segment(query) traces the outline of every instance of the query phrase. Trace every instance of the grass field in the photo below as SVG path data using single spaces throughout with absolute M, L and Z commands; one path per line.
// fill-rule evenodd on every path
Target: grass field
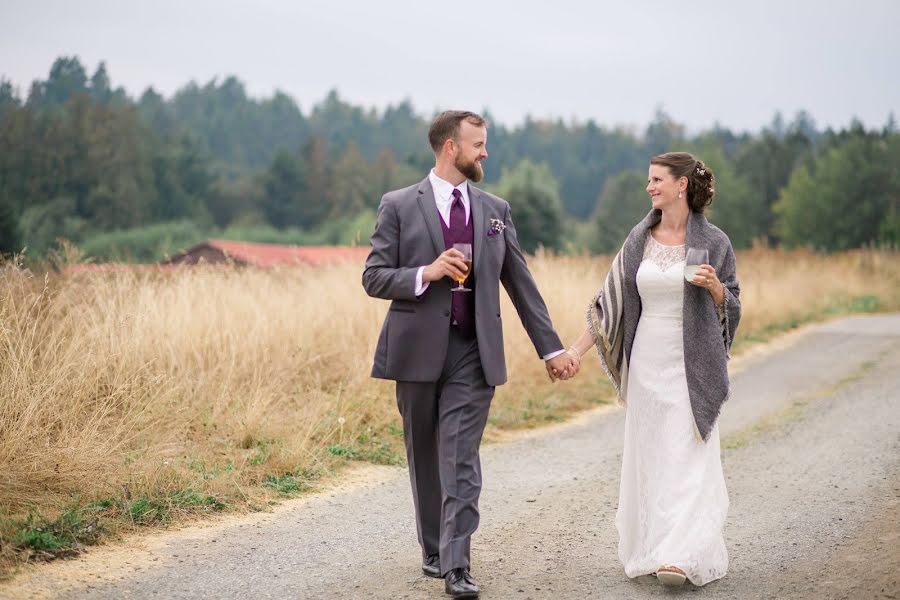
M 361 265 L 350 264 L 323 269 L 258 271 L 207 267 L 160 272 L 153 270 L 42 276 L 13 266 L 0 270 L 0 574 L 28 558 L 53 558 L 128 528 L 164 525 L 188 516 L 224 510 L 260 510 L 273 500 L 310 489 L 351 461 L 403 464 L 402 436 L 391 383 L 368 378 L 371 356 L 388 303 L 366 297 L 360 283 Z M 900 309 L 900 253 L 866 250 L 831 255 L 758 249 L 737 254 L 744 312 L 734 351 L 802 324 L 836 314 Z M 577 380 L 552 385 L 503 293 L 509 384 L 497 390 L 489 423 L 488 440 L 502 430 L 535 427 L 611 400 L 611 390 L 597 361 L 587 360 Z M 564 343 L 570 343 L 584 329 L 584 310 L 608 269 L 609 258 L 537 256 L 529 261 Z

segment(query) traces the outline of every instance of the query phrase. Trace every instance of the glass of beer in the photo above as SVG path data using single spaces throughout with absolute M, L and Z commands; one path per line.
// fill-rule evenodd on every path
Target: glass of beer
M 466 271 L 462 277 L 462 278 L 457 277 L 455 278 L 459 285 L 450 290 L 454 292 L 468 292 L 472 290 L 465 287 L 464 284 L 470 275 L 472 267 L 472 245 L 458 243 L 453 245 L 453 248 L 459 251 L 464 255 L 464 259 L 466 266 Z
M 702 265 L 708 264 L 709 258 L 708 249 L 704 248 L 697 248 L 689 247 L 686 251 L 686 261 L 684 269 L 684 276 L 686 281 L 695 285 L 694 278 Z

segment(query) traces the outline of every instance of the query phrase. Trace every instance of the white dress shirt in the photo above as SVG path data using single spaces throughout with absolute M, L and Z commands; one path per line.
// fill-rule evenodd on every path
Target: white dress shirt
M 453 198 L 452 193 L 454 189 L 458 189 L 461 193 L 461 198 L 465 211 L 467 225 L 470 217 L 470 204 L 468 186 L 467 180 L 456 186 L 455 186 L 437 176 L 433 169 L 429 174 L 429 179 L 433 188 L 436 204 L 439 212 L 445 224 L 449 227 L 450 223 L 450 214 Z
M 452 195 L 453 189 L 459 189 L 461 193 L 466 216 L 466 225 L 471 217 L 471 211 L 467 180 L 456 186 L 438 176 L 432 168 L 428 176 L 433 189 L 436 206 L 443 221 L 449 228 L 451 207 L 453 199 Z M 422 295 L 428 288 L 430 282 L 423 282 L 422 277 L 425 265 L 417 269 L 415 293 L 417 297 Z M 546 361 L 564 353 L 565 349 L 547 354 L 542 358 Z
M 433 189 L 436 205 L 439 213 L 443 221 L 449 229 L 451 205 L 453 200 L 452 193 L 455 188 L 460 190 L 462 197 L 462 201 L 465 211 L 467 225 L 470 218 L 471 213 L 469 196 L 468 191 L 468 181 L 463 181 L 460 185 L 456 186 L 436 175 L 432 168 L 428 176 Z M 416 296 L 421 296 L 427 289 L 430 282 L 423 282 L 422 276 L 425 266 L 421 266 L 417 271 L 415 292 Z

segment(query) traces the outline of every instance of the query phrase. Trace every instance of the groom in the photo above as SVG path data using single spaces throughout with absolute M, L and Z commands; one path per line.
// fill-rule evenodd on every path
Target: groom
M 519 247 L 508 203 L 469 184 L 483 179 L 482 161 L 486 158 L 487 124 L 478 114 L 464 111 L 444 111 L 435 118 L 427 134 L 435 156 L 435 167 L 421 183 L 383 195 L 362 281 L 368 295 L 392 301 L 376 347 L 372 377 L 396 380 L 396 397 L 402 419 L 424 575 L 444 578 L 446 592 L 456 598 L 476 598 L 480 590 L 470 574 L 470 539 L 479 522 L 478 500 L 481 488 L 480 444 L 495 387 L 507 381 L 504 353 L 498 282 L 503 284 L 552 380 L 570 377 L 577 369 L 554 330 L 546 308 Z M 452 246 L 461 243 L 473 246 L 472 271 L 464 283 L 470 292 L 451 292 L 451 279 L 468 275 L 464 255 Z

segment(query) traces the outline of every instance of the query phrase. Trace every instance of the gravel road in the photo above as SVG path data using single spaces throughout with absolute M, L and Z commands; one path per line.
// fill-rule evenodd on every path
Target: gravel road
M 722 415 L 723 460 L 731 503 L 725 534 L 731 559 L 728 576 L 703 588 L 662 589 L 653 577 L 626 579 L 617 557 L 614 521 L 622 446 L 624 411 L 617 409 L 595 411 L 568 423 L 483 449 L 482 525 L 473 541 L 473 571 L 486 599 L 695 597 L 712 598 L 900 598 L 900 315 L 852 317 L 809 328 L 761 355 L 741 358 L 733 378 L 733 394 Z M 35 568 L 0 589 L 0 598 L 46 597 L 80 599 L 135 598 L 444 598 L 443 582 L 421 576 L 408 479 L 404 468 L 364 467 L 337 489 L 286 503 L 271 513 L 233 518 L 92 551 L 77 559 Z

